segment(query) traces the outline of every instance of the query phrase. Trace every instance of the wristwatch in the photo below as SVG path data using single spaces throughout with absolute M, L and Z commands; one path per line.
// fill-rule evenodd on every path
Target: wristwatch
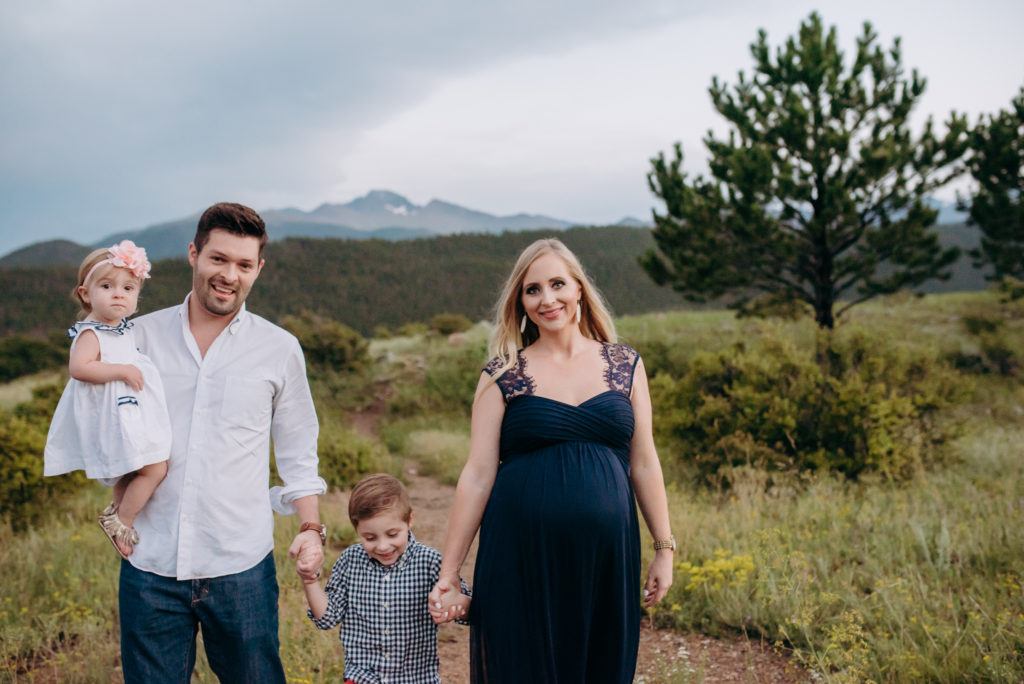
M 327 536 L 326 531 L 326 525 L 308 521 L 303 523 L 300 529 L 300 533 L 309 530 L 313 530 L 319 533 L 322 544 L 326 546 L 326 540 Z
M 676 548 L 676 542 L 673 536 L 670 535 L 669 539 L 665 540 L 656 540 L 654 543 L 654 550 L 656 551 L 661 549 L 668 548 L 674 552 Z

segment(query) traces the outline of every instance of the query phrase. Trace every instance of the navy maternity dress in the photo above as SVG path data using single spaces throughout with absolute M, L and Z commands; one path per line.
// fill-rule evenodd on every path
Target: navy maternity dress
M 475 684 L 544 682 L 561 684 L 632 683 L 638 649 L 641 591 L 638 521 L 629 472 L 630 443 L 635 425 L 630 395 L 638 353 L 626 345 L 603 343 L 607 390 L 575 406 L 533 394 L 536 386 L 520 353 L 514 366 L 496 380 L 506 403 L 500 438 L 500 467 L 481 522 L 471 613 L 471 674 Z M 500 359 L 493 359 L 484 370 L 493 375 L 501 366 Z

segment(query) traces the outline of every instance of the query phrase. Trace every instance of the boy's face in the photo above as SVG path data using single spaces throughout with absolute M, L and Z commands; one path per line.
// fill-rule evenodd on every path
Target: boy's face
M 406 549 L 408 544 L 408 537 L 412 516 L 409 522 L 404 521 L 396 509 L 391 509 L 371 518 L 359 521 L 355 528 L 361 543 L 368 555 L 387 567 L 394 564 Z

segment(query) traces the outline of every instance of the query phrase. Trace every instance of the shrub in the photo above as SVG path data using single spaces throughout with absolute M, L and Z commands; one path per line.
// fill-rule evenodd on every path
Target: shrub
M 417 322 L 402 324 L 396 331 L 396 336 L 403 337 L 414 337 L 426 334 L 430 329 L 426 324 Z
M 434 429 L 412 431 L 408 436 L 405 447 L 406 456 L 419 464 L 421 473 L 439 479 L 442 483 L 453 485 L 457 483 L 469 451 L 469 437 L 463 434 Z
M 469 416 L 476 388 L 482 369 L 486 362 L 486 343 L 482 341 L 457 347 L 446 344 L 435 346 L 430 357 L 403 369 L 402 376 L 393 381 L 394 395 L 388 400 L 388 410 L 392 417 L 430 413 L 448 415 Z
M 352 429 L 333 422 L 321 426 L 318 442 L 319 474 L 327 483 L 330 488 L 343 488 L 353 485 L 365 474 L 378 471 L 391 472 L 392 466 L 387 451 L 376 441 L 361 435 Z
M 461 314 L 445 313 L 441 313 L 432 317 L 429 323 L 429 328 L 436 331 L 442 335 L 450 335 L 454 333 L 463 332 L 471 328 L 473 324 L 467 317 Z
M 812 352 L 798 350 L 791 341 L 767 335 L 756 348 L 739 343 L 721 352 L 697 354 L 686 373 L 678 379 L 662 374 L 651 382 L 654 405 L 658 413 L 655 425 L 659 440 L 672 442 L 671 452 L 689 454 L 706 482 L 727 480 L 735 467 L 748 465 L 774 472 L 833 471 L 854 479 L 866 472 L 880 473 L 892 479 L 902 479 L 939 457 L 938 446 L 947 439 L 952 428 L 938 428 L 934 415 L 962 393 L 963 381 L 957 373 L 940 362 L 934 352 L 918 351 L 896 344 L 883 345 L 857 332 L 844 340 L 829 340 L 818 360 Z
M 963 321 L 964 328 L 971 336 L 976 349 L 956 351 L 950 354 L 949 358 L 953 365 L 962 371 L 975 374 L 994 374 L 1010 377 L 1016 376 L 1020 370 L 1020 349 L 1016 333 L 1008 333 L 1005 329 L 1005 318 L 998 314 L 973 314 L 964 316 Z
M 45 512 L 66 499 L 68 494 L 82 488 L 89 481 L 81 471 L 54 477 L 43 477 L 43 455 L 49 423 L 57 404 L 62 388 L 56 385 L 48 385 L 33 392 L 33 401 L 18 406 L 13 412 L 0 412 L 0 516 L 8 519 L 15 530 L 24 530 Z
M 6 382 L 25 375 L 59 367 L 66 362 L 68 353 L 66 348 L 50 342 L 19 336 L 12 336 L 0 340 L 0 382 Z
M 339 370 L 356 370 L 362 367 L 369 359 L 367 342 L 358 332 L 343 324 L 304 310 L 299 316 L 286 316 L 282 322 L 283 327 L 296 336 L 305 353 L 307 361 L 312 365 Z

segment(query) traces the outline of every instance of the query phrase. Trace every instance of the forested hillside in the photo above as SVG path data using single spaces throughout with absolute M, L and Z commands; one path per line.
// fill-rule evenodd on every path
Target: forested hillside
M 266 265 L 248 301 L 251 310 L 272 320 L 307 309 L 342 322 L 368 335 L 378 325 L 393 327 L 411 322 L 426 321 L 439 312 L 462 313 L 475 321 L 488 316 L 503 282 L 520 250 L 537 238 L 556 234 L 576 252 L 618 315 L 679 307 L 683 300 L 669 289 L 655 286 L 639 267 L 635 257 L 651 246 L 650 230 L 616 226 L 599 228 L 576 228 L 565 231 L 534 231 L 493 235 L 457 235 L 397 242 L 378 240 L 358 241 L 331 239 L 291 238 L 266 246 Z M 74 284 L 75 267 L 65 267 L 0 269 L 0 288 L 7 295 L 0 300 L 0 337 L 14 333 L 43 334 L 72 324 L 77 309 L 68 296 Z M 157 261 L 140 297 L 140 314 L 180 302 L 189 289 L 191 272 L 183 253 L 183 259 Z
M 266 265 L 248 302 L 251 310 L 275 321 L 305 308 L 346 324 L 368 335 L 379 324 L 391 328 L 407 323 L 424 321 L 441 312 L 461 313 L 474 320 L 488 317 L 502 284 L 522 248 L 537 238 L 556 235 L 575 251 L 618 316 L 687 307 L 681 296 L 666 287 L 657 287 L 637 264 L 637 257 L 653 245 L 650 229 L 616 226 L 548 231 L 507 232 L 499 235 L 465 234 L 404 241 L 289 238 L 266 246 Z M 0 337 L 20 333 L 42 335 L 71 325 L 77 309 L 68 296 L 74 284 L 75 266 L 0 269 Z M 140 297 L 140 314 L 180 302 L 190 288 L 190 272 L 183 249 L 182 259 L 157 261 Z M 928 292 L 983 289 L 982 275 L 964 257 L 955 266 L 951 282 L 933 282 L 922 288 Z M 937 228 L 943 243 L 969 242 L 974 235 L 960 224 Z

